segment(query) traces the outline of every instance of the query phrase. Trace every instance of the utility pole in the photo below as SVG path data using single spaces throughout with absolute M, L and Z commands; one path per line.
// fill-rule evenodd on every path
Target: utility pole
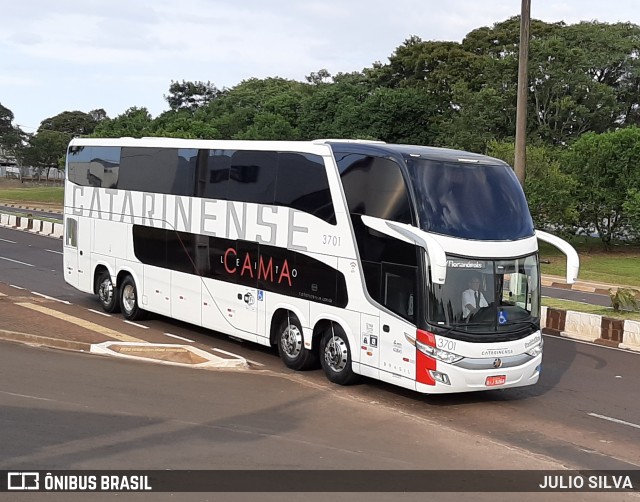
M 524 188 L 526 167 L 526 141 L 528 77 L 528 58 L 530 23 L 530 8 L 531 0 L 522 0 L 521 8 L 520 29 L 519 64 L 517 94 L 516 127 L 515 156 L 514 168 L 516 175 L 522 187 Z

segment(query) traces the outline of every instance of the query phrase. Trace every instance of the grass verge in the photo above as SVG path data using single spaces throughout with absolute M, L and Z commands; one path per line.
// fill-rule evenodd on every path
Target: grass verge
M 63 205 L 64 187 L 50 187 L 34 186 L 36 187 L 12 188 L 0 190 L 0 201 L 26 204 L 30 203 L 37 204 L 52 204 Z
M 579 279 L 617 285 L 626 285 L 640 288 L 640 247 L 626 243 L 617 243 L 608 249 L 597 239 L 578 238 L 571 242 L 578 252 L 580 259 L 580 266 Z M 566 277 L 566 258 L 556 249 L 544 243 L 540 243 L 541 273 Z

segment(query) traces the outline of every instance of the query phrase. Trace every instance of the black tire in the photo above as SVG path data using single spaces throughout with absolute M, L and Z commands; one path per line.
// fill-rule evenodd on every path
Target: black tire
M 123 316 L 130 321 L 143 320 L 146 316 L 146 312 L 139 307 L 136 285 L 134 279 L 130 276 L 126 276 L 119 287 L 120 297 L 120 305 Z
M 116 313 L 120 311 L 120 294 L 118 288 L 114 287 L 110 274 L 106 271 L 102 271 L 98 277 L 97 282 L 97 292 L 100 303 L 104 311 L 108 313 Z
M 334 324 L 332 328 L 328 328 L 323 334 L 320 345 L 320 361 L 323 369 L 328 379 L 332 382 L 341 385 L 350 385 L 360 381 L 360 375 L 353 372 L 351 352 L 346 334 L 339 326 Z
M 280 357 L 287 367 L 294 370 L 305 370 L 317 367 L 318 358 L 316 353 L 309 350 L 305 349 L 303 341 L 303 331 L 297 316 L 290 313 L 288 317 L 284 319 L 277 329 L 276 335 L 275 339 Z

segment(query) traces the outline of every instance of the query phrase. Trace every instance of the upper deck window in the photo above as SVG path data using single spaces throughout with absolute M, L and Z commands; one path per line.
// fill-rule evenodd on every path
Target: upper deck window
M 338 153 L 336 157 L 350 213 L 370 216 L 403 223 L 412 223 L 410 204 L 407 188 L 399 165 L 392 160 L 380 157 L 349 153 L 342 154 Z

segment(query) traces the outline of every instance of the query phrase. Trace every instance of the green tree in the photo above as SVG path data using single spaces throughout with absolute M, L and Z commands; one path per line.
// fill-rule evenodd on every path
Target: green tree
M 14 156 L 19 157 L 24 146 L 26 135 L 19 127 L 13 125 L 14 115 L 12 111 L 5 107 L 0 102 L 0 149 L 5 151 Z
M 221 138 L 233 138 L 244 134 L 253 124 L 259 114 L 268 113 L 280 116 L 289 124 L 289 129 L 294 135 L 297 128 L 302 98 L 312 86 L 300 82 L 279 78 L 269 78 L 265 79 L 252 79 L 244 81 L 233 88 L 225 90 L 219 97 L 197 111 L 193 116 L 197 119 L 208 124 L 217 131 Z M 254 129 L 251 134 L 253 138 L 258 129 Z M 297 139 L 295 136 L 286 139 Z
M 586 229 L 593 229 L 598 232 L 603 242 L 608 246 L 612 239 L 621 236 L 630 231 L 639 231 L 629 227 L 632 221 L 626 213 L 624 208 L 631 208 L 634 202 L 633 194 L 640 191 L 640 129 L 635 127 L 627 128 L 602 134 L 586 133 L 576 140 L 562 157 L 563 164 L 576 181 L 572 193 L 578 209 L 580 225 Z
M 182 80 L 181 82 L 172 80 L 169 89 L 169 93 L 163 96 L 169 105 L 171 110 L 186 110 L 193 112 L 209 103 L 220 96 L 222 93 L 215 85 L 208 81 L 206 82 L 198 81 L 194 82 Z
M 93 135 L 99 137 L 140 137 L 153 135 L 152 117 L 146 108 L 131 107 L 122 114 L 112 119 L 106 119 L 99 123 L 96 127 Z
M 56 131 L 44 129 L 40 131 L 29 140 L 29 145 L 23 154 L 23 163 L 32 167 L 37 171 L 39 176 L 44 172 L 46 180 L 48 179 L 50 169 L 64 169 L 64 160 L 67 147 L 73 136 L 69 132 Z
M 528 145 L 526 151 L 526 159 L 528 172 L 524 189 L 530 211 L 536 227 L 542 229 L 551 227 L 555 231 L 563 231 L 567 234 L 574 234 L 578 219 L 578 211 L 572 196 L 576 183 L 573 177 L 563 172 L 558 157 L 562 154 L 561 149 L 542 145 Z M 493 141 L 488 144 L 487 154 L 500 159 L 513 166 L 515 155 L 515 143 L 508 141 L 499 142 Z
M 97 122 L 91 114 L 86 113 L 79 111 L 65 111 L 53 117 L 48 118 L 42 121 L 38 129 L 38 133 L 45 130 L 63 132 L 75 136 L 83 136 L 91 134 L 96 129 Z

